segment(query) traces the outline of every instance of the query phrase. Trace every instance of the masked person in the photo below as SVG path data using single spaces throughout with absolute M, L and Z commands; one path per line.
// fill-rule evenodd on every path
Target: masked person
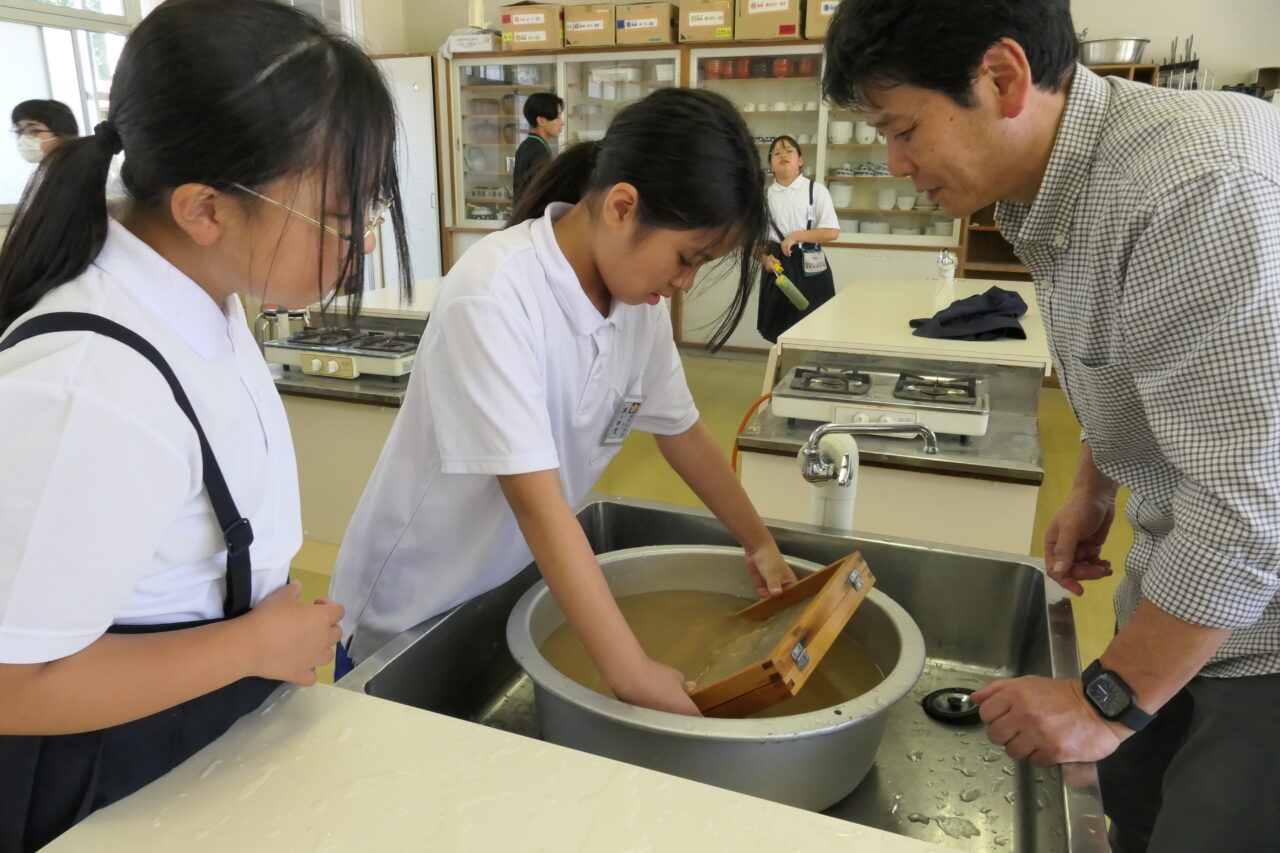
M 79 128 L 73 113 L 67 105 L 59 101 L 35 99 L 21 102 L 12 110 L 11 119 L 19 153 L 27 162 L 38 163 L 61 142 L 79 135 Z

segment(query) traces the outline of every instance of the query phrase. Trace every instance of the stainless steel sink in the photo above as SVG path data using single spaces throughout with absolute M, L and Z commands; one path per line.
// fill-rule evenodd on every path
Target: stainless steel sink
M 1074 765 L 1069 788 L 1057 768 L 1045 770 L 1011 759 L 987 741 L 982 725 L 955 728 L 929 718 L 920 707 L 922 698 L 939 687 L 981 687 L 996 679 L 1021 675 L 1068 676 L 1080 673 L 1069 597 L 1045 577 L 1040 559 L 890 538 L 854 536 L 801 524 L 775 522 L 769 526 L 783 553 L 826 565 L 857 548 L 875 572 L 878 587 L 909 612 L 924 634 L 927 655 L 924 673 L 914 691 L 893 708 L 874 768 L 854 792 L 825 812 L 829 815 L 964 851 L 1107 853 L 1106 831 L 1093 765 Z M 506 650 L 506 620 L 516 601 L 540 576 L 532 565 L 503 586 L 400 635 L 338 683 L 341 687 L 533 737 L 539 735 L 532 685 Z M 653 545 L 734 545 L 734 540 L 713 516 L 702 510 L 619 498 L 592 497 L 577 515 L 596 553 Z

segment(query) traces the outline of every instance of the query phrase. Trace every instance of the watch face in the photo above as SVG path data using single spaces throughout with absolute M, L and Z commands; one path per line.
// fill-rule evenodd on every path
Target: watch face
M 1127 692 L 1107 674 L 1103 673 L 1094 678 L 1087 686 L 1086 691 L 1088 695 L 1103 714 L 1109 718 L 1113 718 L 1123 712 L 1130 705 L 1130 698 Z

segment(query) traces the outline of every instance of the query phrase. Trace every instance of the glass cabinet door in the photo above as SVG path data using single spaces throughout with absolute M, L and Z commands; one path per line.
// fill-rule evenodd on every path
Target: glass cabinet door
M 503 221 L 511 211 L 512 177 L 515 151 L 529 131 L 522 114 L 525 100 L 533 92 L 557 92 L 556 59 L 550 56 L 526 57 L 478 58 L 472 62 L 457 61 L 453 64 L 455 85 L 454 111 L 455 203 L 456 221 L 461 224 L 476 225 Z
M 597 141 L 602 139 L 615 114 L 625 106 L 641 99 L 657 89 L 677 85 L 679 51 L 635 52 L 562 57 L 561 73 L 564 86 L 566 124 L 560 140 L 562 147 L 581 141 Z
M 957 245 L 959 240 L 959 222 L 939 213 L 937 203 L 917 193 L 910 178 L 892 178 L 887 163 L 886 138 L 868 123 L 862 114 L 830 106 L 827 116 L 825 146 L 825 181 L 841 224 L 841 242 L 922 245 Z
M 803 172 L 808 178 L 818 174 L 821 146 L 820 47 L 801 45 L 793 47 L 771 46 L 696 50 L 691 53 L 693 85 L 718 92 L 734 103 L 752 131 L 762 167 L 767 173 L 769 145 L 775 137 L 786 134 L 795 138 L 800 145 L 804 163 Z

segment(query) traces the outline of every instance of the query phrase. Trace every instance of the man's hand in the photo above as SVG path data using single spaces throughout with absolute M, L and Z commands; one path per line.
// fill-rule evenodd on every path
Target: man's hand
M 1110 576 L 1112 572 L 1110 561 L 1101 558 L 1100 554 L 1115 516 L 1115 494 L 1098 495 L 1074 489 L 1067 501 L 1054 518 L 1046 531 L 1044 551 L 1048 575 L 1062 587 L 1075 595 L 1081 595 L 1084 591 L 1080 582 Z
M 1054 679 L 1037 676 L 1028 676 L 1014 679 L 998 681 L 970 696 L 980 707 L 980 716 L 987 725 L 989 741 L 1004 748 L 1012 759 L 1028 759 L 1037 765 L 1046 766 L 1072 762 L 1092 762 L 1107 757 L 1133 732 L 1121 724 L 1104 719 L 1086 699 L 1080 679 Z

